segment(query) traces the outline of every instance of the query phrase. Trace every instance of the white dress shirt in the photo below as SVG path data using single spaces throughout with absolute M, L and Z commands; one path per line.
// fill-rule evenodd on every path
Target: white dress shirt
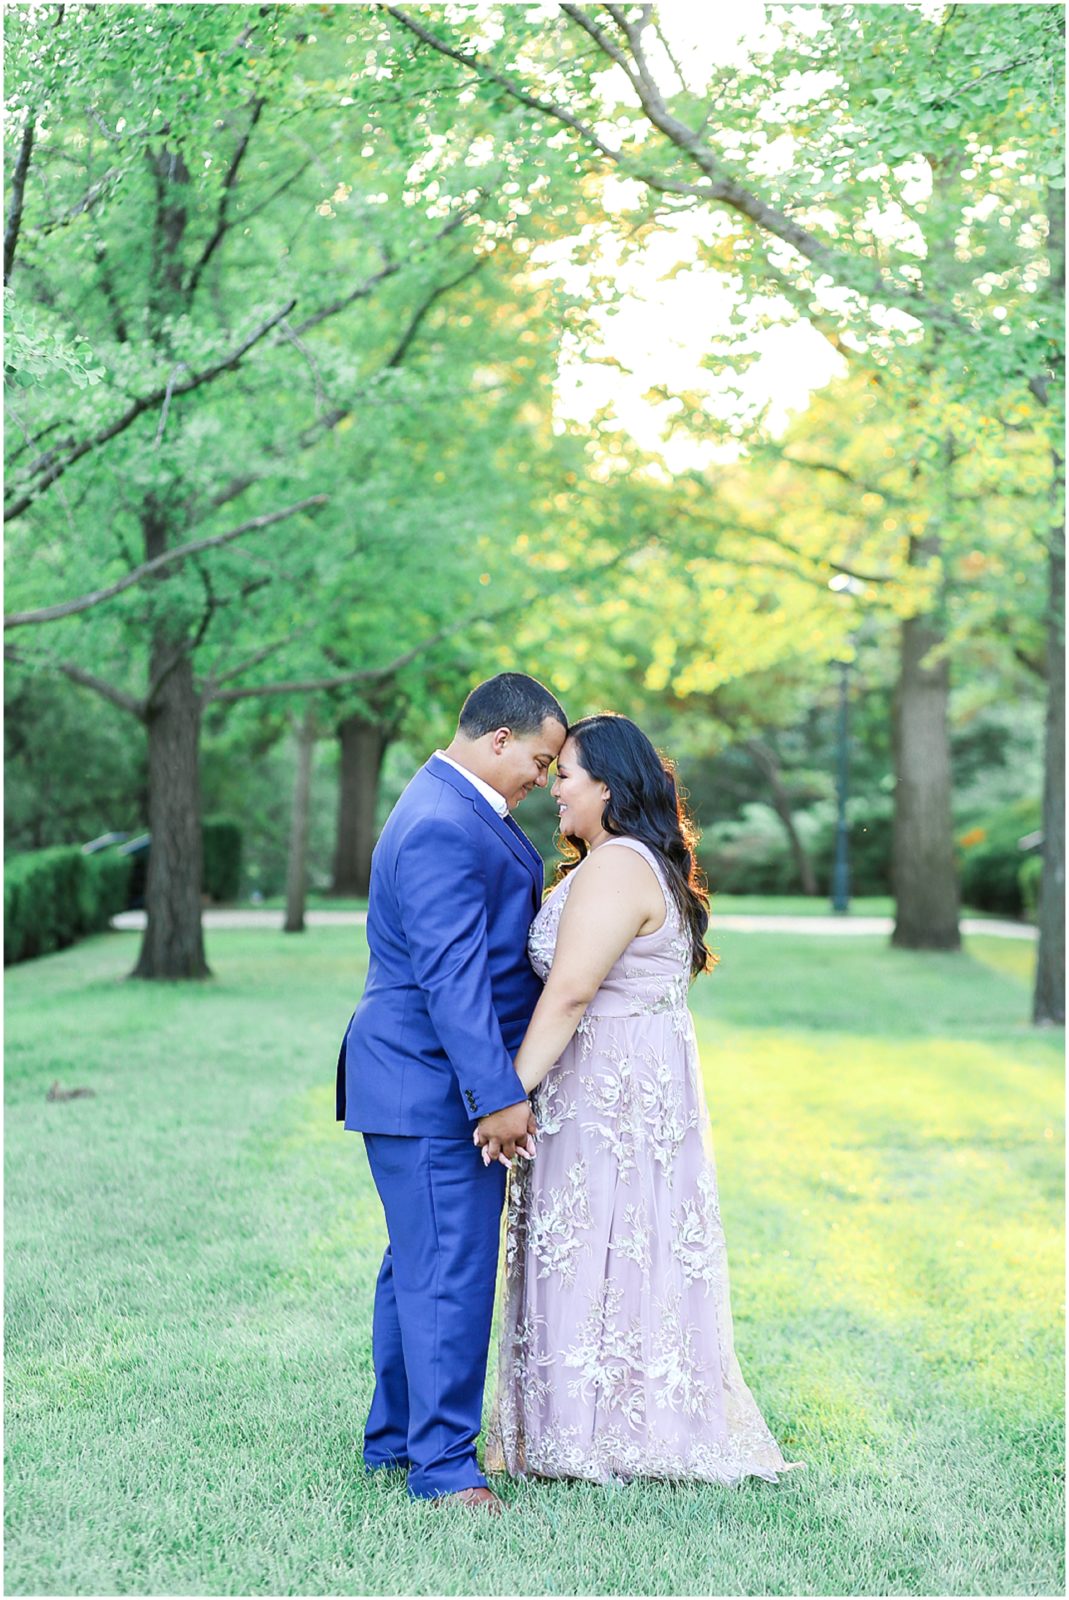
M 491 786 L 447 755 L 443 750 L 434 751 L 435 756 L 448 764 L 463 775 L 493 808 L 503 820 L 508 817 L 508 805 L 504 796 Z

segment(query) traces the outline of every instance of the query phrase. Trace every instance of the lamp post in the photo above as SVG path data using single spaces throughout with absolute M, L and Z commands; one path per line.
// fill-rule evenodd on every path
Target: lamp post
M 849 841 L 846 809 L 848 796 L 849 776 L 849 659 L 838 661 L 839 675 L 839 704 L 837 754 L 837 818 L 831 901 L 833 912 L 845 915 L 849 910 Z M 837 574 L 827 585 L 835 592 L 854 596 L 863 592 L 864 584 L 846 574 Z M 855 639 L 851 635 L 851 646 Z

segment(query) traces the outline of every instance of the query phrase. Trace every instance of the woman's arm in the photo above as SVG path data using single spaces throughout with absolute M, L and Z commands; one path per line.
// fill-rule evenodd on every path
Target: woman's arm
M 664 899 L 657 877 L 647 862 L 631 849 L 604 846 L 591 854 L 571 888 L 561 919 L 552 967 L 515 1062 L 515 1069 L 528 1095 L 555 1065 L 574 1033 L 588 1005 L 616 961 L 645 924 L 664 918 Z

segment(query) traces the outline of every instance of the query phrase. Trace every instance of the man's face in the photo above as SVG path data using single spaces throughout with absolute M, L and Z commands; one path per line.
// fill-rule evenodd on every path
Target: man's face
M 492 784 L 505 798 L 510 810 L 514 809 L 534 787 L 545 788 L 550 767 L 555 760 L 564 742 L 566 729 L 556 720 L 548 717 L 537 734 L 516 735 L 507 729 L 498 730 L 493 737 L 494 773 Z

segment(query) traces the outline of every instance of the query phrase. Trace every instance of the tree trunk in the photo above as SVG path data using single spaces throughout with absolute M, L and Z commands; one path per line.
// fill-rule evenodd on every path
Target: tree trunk
M 1064 518 L 1053 532 L 1049 562 L 1050 582 L 1050 603 L 1047 646 L 1048 672 L 1043 810 L 1043 864 L 1038 911 L 1039 936 L 1032 1020 L 1037 1024 L 1065 1023 L 1065 670 L 1064 599 L 1065 566 Z M 1055 493 L 1060 496 L 1063 490 L 1061 463 L 1055 474 Z
M 905 621 L 902 628 L 900 674 L 894 697 L 894 727 L 895 788 L 892 865 L 896 912 L 892 943 L 899 948 L 954 950 L 960 948 L 958 879 L 954 856 L 948 716 L 950 679 L 949 662 L 945 656 L 936 663 L 921 665 L 928 653 L 942 642 L 942 635 L 932 617 L 920 616 Z
M 148 979 L 200 979 L 210 975 L 205 956 L 201 921 L 202 837 L 199 774 L 199 743 L 202 703 L 194 681 L 191 640 L 180 623 L 160 621 L 152 633 L 146 720 L 148 740 L 148 817 L 151 836 L 145 895 L 147 921 L 138 962 L 131 976 Z M 164 149 L 146 154 L 156 188 L 156 216 L 152 238 L 147 333 L 159 356 L 170 344 L 163 331 L 166 315 L 180 313 L 183 270 L 181 248 L 187 221 L 188 172 L 181 154 Z M 175 528 L 175 507 L 168 489 L 146 491 L 140 509 L 146 561 L 165 553 Z M 161 440 L 166 407 L 161 415 L 157 443 Z
M 818 890 L 814 869 L 795 826 L 790 800 L 781 778 L 779 764 L 772 750 L 760 740 L 750 739 L 745 741 L 747 750 L 769 784 L 774 808 L 785 830 L 803 892 L 806 896 L 816 896 Z
M 1065 637 L 1065 570 L 1064 461 L 1060 449 L 1061 430 L 1056 422 L 1054 432 L 1052 499 L 1053 510 L 1049 564 L 1049 589 L 1047 640 L 1047 701 L 1043 809 L 1043 863 L 1038 912 L 1039 935 L 1032 1019 L 1036 1024 L 1065 1023 Z M 1065 190 L 1051 187 L 1047 199 L 1052 326 L 1065 297 Z M 1058 364 L 1064 374 L 1064 356 Z M 1060 403 L 1055 416 L 1062 416 Z
M 369 890 L 371 857 L 375 841 L 375 818 L 383 757 L 389 741 L 386 728 L 354 714 L 338 725 L 340 748 L 340 775 L 336 841 L 333 868 L 332 894 L 365 896 Z
M 304 931 L 307 881 L 307 849 L 309 829 L 311 781 L 315 739 L 313 714 L 308 710 L 297 728 L 297 757 L 295 773 L 287 880 L 286 905 L 284 931 L 291 933 Z
M 174 665 L 175 645 L 159 634 L 153 646 L 151 671 L 154 683 L 163 674 L 147 717 L 150 847 L 146 890 L 147 923 L 137 964 L 131 976 L 146 979 L 200 979 L 210 975 L 205 956 L 201 920 L 202 850 L 199 779 L 199 743 L 201 704 L 194 684 L 191 658 L 185 650 Z

